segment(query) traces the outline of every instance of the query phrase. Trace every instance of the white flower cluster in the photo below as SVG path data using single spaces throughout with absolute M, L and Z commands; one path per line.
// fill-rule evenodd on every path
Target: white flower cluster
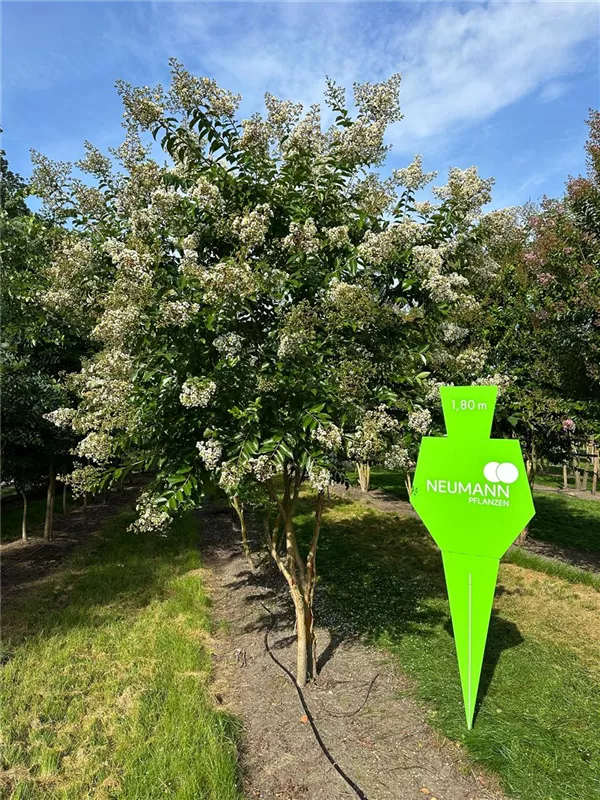
M 148 283 L 151 279 L 152 256 L 146 254 L 141 254 L 134 250 L 127 248 L 125 244 L 113 238 L 108 238 L 104 244 L 104 248 L 113 261 L 117 266 L 122 277 L 128 281 L 133 287 L 137 283 Z
M 292 357 L 297 354 L 300 350 L 310 339 L 307 338 L 305 331 L 301 330 L 295 331 L 290 330 L 281 333 L 277 352 L 278 358 L 287 358 Z
M 512 385 L 512 378 L 508 375 L 500 373 L 494 373 L 494 374 L 478 378 L 474 381 L 474 385 L 482 385 L 498 386 L 498 396 L 500 396 Z
M 93 493 L 97 491 L 101 475 L 102 475 L 102 469 L 91 465 L 81 467 L 77 467 L 68 475 L 58 475 L 57 478 L 62 482 L 66 483 L 71 486 L 73 497 L 80 497 L 89 492 Z
M 245 475 L 252 469 L 248 462 L 239 463 L 235 460 L 224 462 L 221 466 L 221 473 L 219 481 L 219 485 L 229 494 L 233 494 L 238 490 L 239 486 Z
M 108 434 L 104 432 L 98 432 L 92 431 L 83 439 L 79 442 L 74 451 L 74 454 L 88 459 L 99 464 L 104 464 L 110 460 L 112 452 L 112 441 Z
M 292 127 L 298 123 L 303 107 L 301 103 L 296 104 L 290 101 L 283 101 L 276 98 L 268 92 L 265 95 L 265 105 L 267 109 L 267 120 L 272 130 L 276 136 L 281 137 L 289 133 Z
M 141 316 L 139 308 L 135 305 L 122 304 L 117 302 L 114 306 L 110 306 L 105 309 L 97 324 L 91 332 L 92 338 L 116 346 L 123 345 L 126 340 L 138 329 Z M 113 297 L 113 301 L 123 299 L 119 296 Z
M 240 217 L 235 218 L 232 223 L 232 228 L 239 238 L 242 245 L 248 249 L 258 246 L 263 243 L 272 217 L 272 210 L 267 203 L 258 206 L 252 211 Z
M 382 162 L 387 148 L 382 144 L 386 126 L 385 121 L 369 121 L 366 117 L 359 118 L 349 127 L 342 129 L 336 128 L 333 132 L 333 142 L 341 158 L 355 165 L 364 165 L 368 164 L 377 165 Z
M 397 420 L 388 413 L 386 406 L 382 405 L 376 409 L 367 411 L 357 427 L 348 447 L 348 456 L 361 463 L 373 462 L 382 457 L 386 447 L 384 435 L 393 433 L 398 427 Z
M 361 211 L 368 216 L 379 217 L 389 210 L 397 199 L 395 191 L 390 181 L 382 182 L 377 175 L 373 173 L 369 173 L 365 178 L 359 181 L 356 185 L 355 192 L 357 210 Z
M 146 491 L 139 495 L 136 505 L 136 509 L 139 516 L 128 528 L 128 530 L 137 533 L 161 533 L 167 530 L 170 523 L 170 515 L 166 510 L 150 492 Z
M 159 122 L 164 116 L 165 111 L 164 100 L 164 95 L 161 87 L 152 88 L 147 86 L 139 87 L 133 87 L 128 83 L 122 80 L 117 80 L 116 87 L 125 108 L 125 116 L 128 121 L 132 121 L 140 125 L 143 129 L 147 129 Z
M 427 200 L 417 201 L 413 204 L 416 212 L 421 215 L 426 217 L 432 214 L 436 211 L 438 207 L 432 202 Z
M 394 444 L 384 458 L 384 467 L 389 470 L 405 472 L 411 469 L 414 465 L 409 456 L 409 451 L 397 444 Z
M 190 74 L 176 58 L 169 59 L 172 81 L 169 96 L 170 108 L 176 111 L 180 109 L 188 112 L 199 106 L 205 106 L 214 117 L 231 117 L 235 114 L 242 97 L 220 88 L 215 80 L 205 77 L 199 78 Z
M 251 460 L 252 470 L 254 474 L 259 482 L 265 482 L 273 478 L 277 474 L 278 470 L 277 465 L 269 455 L 261 455 Z
M 86 153 L 85 158 L 77 162 L 76 166 L 82 171 L 92 175 L 97 178 L 106 180 L 110 176 L 112 169 L 111 162 L 109 158 L 101 153 L 101 151 L 88 141 L 84 141 L 84 146 Z
M 307 301 L 300 301 L 287 315 L 281 330 L 277 354 L 279 358 L 286 358 L 293 357 L 306 345 L 315 340 L 316 333 L 315 329 L 316 321 L 315 313 Z
M 308 480 L 310 485 L 319 492 L 324 492 L 333 482 L 333 477 L 328 469 L 311 462 L 308 468 Z
M 306 254 L 317 253 L 320 245 L 317 236 L 317 228 L 312 218 L 308 218 L 303 224 L 295 222 L 290 223 L 290 233 L 283 239 L 282 244 L 285 249 L 296 249 Z
M 460 293 L 456 290 L 468 285 L 468 279 L 455 272 L 448 274 L 443 274 L 438 272 L 432 271 L 423 284 L 424 289 L 428 292 L 432 300 L 437 303 L 454 303 L 458 298 Z
M 224 204 L 223 199 L 217 187 L 205 178 L 200 177 L 190 191 L 190 196 L 200 209 L 211 214 L 216 214 L 222 211 Z
M 242 337 L 235 333 L 231 332 L 216 337 L 213 342 L 213 345 L 218 352 L 225 358 L 233 358 L 239 354 L 242 348 L 243 342 Z
M 184 383 L 179 397 L 181 404 L 187 407 L 207 407 L 217 388 L 215 383 L 205 378 L 200 378 L 190 377 Z
M 321 116 L 319 104 L 313 104 L 305 115 L 303 119 L 300 120 L 291 133 L 281 144 L 281 148 L 286 158 L 288 158 L 297 153 L 309 153 L 315 156 L 321 154 L 325 146 L 327 140 L 325 135 L 321 129 Z
M 152 191 L 151 196 L 151 200 L 152 208 L 156 213 L 162 217 L 170 217 L 178 211 L 184 197 L 176 191 L 170 190 L 164 187 L 159 186 Z
M 406 217 L 398 223 L 391 225 L 385 230 L 379 233 L 368 231 L 358 249 L 359 255 L 367 262 L 375 266 L 380 265 L 392 259 L 396 253 L 416 243 L 422 235 L 424 226 Z
M 185 277 L 194 279 L 203 289 L 205 302 L 212 305 L 216 305 L 234 303 L 251 296 L 257 291 L 257 282 L 249 264 L 244 262 L 222 261 L 210 267 L 200 267 L 192 257 L 182 259 L 179 270 Z
M 519 213 L 518 207 L 505 207 L 507 208 L 493 210 L 483 215 L 481 219 L 481 225 L 491 238 L 493 242 L 504 243 L 509 242 L 519 235 L 521 230 L 518 217 Z
M 199 303 L 193 303 L 183 300 L 165 300 L 159 305 L 158 316 L 158 327 L 164 327 L 169 326 L 184 327 L 190 324 L 200 309 Z
M 431 426 L 432 419 L 430 411 L 426 409 L 422 409 L 412 412 L 408 416 L 408 428 L 421 435 L 425 435 L 427 433 Z
M 488 354 L 484 347 L 470 347 L 461 352 L 456 358 L 456 368 L 460 371 L 467 374 L 476 374 L 481 372 L 484 368 L 486 364 Z
M 333 247 L 340 248 L 350 244 L 348 229 L 348 225 L 341 225 L 326 230 L 325 234 L 329 242 Z
M 491 200 L 491 190 L 494 183 L 494 179 L 483 179 L 479 177 L 477 167 L 473 166 L 463 170 L 454 167 L 449 169 L 448 181 L 447 185 L 433 188 L 432 193 L 441 200 L 455 200 L 465 211 L 478 212 L 480 208 Z
M 320 425 L 312 431 L 312 436 L 324 449 L 331 451 L 335 451 L 341 448 L 343 440 L 342 432 L 339 427 L 333 424 L 330 424 L 326 426 Z
M 459 325 L 453 322 L 443 322 L 440 327 L 441 332 L 444 342 L 451 344 L 460 343 L 468 336 L 469 332 L 468 328 Z
M 209 471 L 213 471 L 217 469 L 222 457 L 222 446 L 216 439 L 210 439 L 205 441 L 199 441 L 196 443 L 196 447 L 202 460 Z
M 44 418 L 59 428 L 65 428 L 70 427 L 73 420 L 76 414 L 76 409 L 63 407 L 43 415 Z
M 366 82 L 362 84 L 354 83 L 354 100 L 362 115 L 375 122 L 381 122 L 387 124 L 400 121 L 402 117 L 399 104 L 399 89 L 401 81 L 401 75 L 397 73 L 386 80 L 379 83 L 373 84 Z
M 453 386 L 453 383 L 444 383 L 431 380 L 427 382 L 428 386 L 426 391 L 425 398 L 426 402 L 431 403 L 438 403 L 440 400 L 440 387 L 445 386 Z
M 428 276 L 432 273 L 438 273 L 442 270 L 443 261 L 439 250 L 427 245 L 415 246 L 412 250 L 413 265 L 418 274 L 422 276 Z
M 262 119 L 260 115 L 256 112 L 251 118 L 243 120 L 242 125 L 243 131 L 239 141 L 240 148 L 253 156 L 261 158 L 267 158 L 269 154 L 269 146 L 273 135 L 271 127 L 269 123 Z
M 408 189 L 414 191 L 422 189 L 430 183 L 437 176 L 437 172 L 423 173 L 422 166 L 422 155 L 415 155 L 413 162 L 406 168 L 394 170 L 392 176 L 395 183 Z

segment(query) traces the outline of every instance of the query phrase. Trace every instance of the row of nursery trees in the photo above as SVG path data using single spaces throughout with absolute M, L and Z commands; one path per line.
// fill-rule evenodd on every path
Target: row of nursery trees
M 239 98 L 209 79 L 194 77 L 173 59 L 170 90 L 117 84 L 124 106 L 125 142 L 106 156 L 86 141 L 84 157 L 73 166 L 33 153 L 34 172 L 27 187 L 3 165 L 4 479 L 25 494 L 46 473 L 68 482 L 76 496 L 106 488 L 134 470 L 147 475 L 132 533 L 142 535 L 165 531 L 175 513 L 200 505 L 206 492 L 218 485 L 239 515 L 245 537 L 248 508 L 260 523 L 266 548 L 287 582 L 296 613 L 298 645 L 297 680 L 302 686 L 316 671 L 313 607 L 318 539 L 329 485 L 344 479 L 348 461 L 356 462 L 364 486 L 372 464 L 410 473 L 422 434 L 441 430 L 440 384 L 498 384 L 497 435 L 518 436 L 532 466 L 538 458 L 570 459 L 574 443 L 597 436 L 600 426 L 600 114 L 590 115 L 589 176 L 569 181 L 564 199 L 529 208 L 484 212 L 494 181 L 480 177 L 475 167 L 450 170 L 446 184 L 432 187 L 429 201 L 416 198 L 437 176 L 423 172 L 421 157 L 384 177 L 386 126 L 400 120 L 399 75 L 379 84 L 356 84 L 350 109 L 343 89 L 328 79 L 324 128 L 320 110 L 265 96 L 266 113 L 238 121 Z M 311 540 L 299 543 L 293 521 L 301 491 L 308 484 L 315 498 Z M 27 193 L 42 199 L 42 211 L 32 214 L 23 200 Z M 151 155 L 161 147 L 167 158 L 163 165 Z

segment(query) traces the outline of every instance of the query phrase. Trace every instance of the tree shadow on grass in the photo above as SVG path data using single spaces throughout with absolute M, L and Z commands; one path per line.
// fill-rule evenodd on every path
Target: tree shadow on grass
M 70 558 L 40 580 L 27 583 L 25 593 L 22 588 L 4 602 L 3 625 L 4 641 L 10 648 L 24 637 L 28 638 L 42 633 L 47 637 L 76 628 L 84 629 L 109 624 L 147 606 L 156 599 L 168 596 L 168 585 L 178 573 L 182 574 L 198 566 L 196 551 L 197 522 L 189 516 L 177 522 L 172 532 L 165 536 L 158 534 L 137 534 L 126 529 L 136 517 L 135 513 L 124 512 L 104 522 L 100 531 Z
M 476 702 L 473 722 L 475 723 L 494 677 L 495 672 L 504 651 L 521 645 L 524 640 L 518 628 L 515 624 L 500 617 L 492 611 L 488 632 Z M 444 628 L 449 635 L 454 638 L 451 618 L 444 624 Z
M 536 492 L 534 499 L 536 514 L 530 525 L 529 534 L 534 539 L 566 547 L 590 551 L 600 551 L 600 502 L 584 499 L 576 499 L 551 493 Z

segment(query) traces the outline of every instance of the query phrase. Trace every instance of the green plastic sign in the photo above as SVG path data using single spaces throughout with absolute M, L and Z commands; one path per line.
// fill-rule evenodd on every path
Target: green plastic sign
M 490 435 L 498 387 L 486 386 L 452 387 L 440 388 L 447 437 L 423 437 L 417 463 L 411 495 L 412 504 L 442 552 L 468 729 L 472 726 L 500 559 L 535 513 L 519 441 L 515 439 L 491 439 Z

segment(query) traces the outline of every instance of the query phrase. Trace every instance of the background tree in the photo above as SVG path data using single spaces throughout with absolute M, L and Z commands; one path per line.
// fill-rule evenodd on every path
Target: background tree
M 1 367 L 2 389 L 2 448 L 3 480 L 14 484 L 24 501 L 23 538 L 27 535 L 26 514 L 27 492 L 48 482 L 48 498 L 44 531 L 46 538 L 51 538 L 56 470 L 70 471 L 71 466 L 70 449 L 75 441 L 72 432 L 58 430 L 45 416 L 67 401 L 68 394 L 58 380 L 62 371 L 76 369 L 81 345 L 60 316 L 39 302 L 46 283 L 45 272 L 46 262 L 61 232 L 30 211 L 25 202 L 27 187 L 23 180 L 9 170 L 3 152 L 0 158 L 1 239 L 0 254 L 2 265 L 2 362 Z

